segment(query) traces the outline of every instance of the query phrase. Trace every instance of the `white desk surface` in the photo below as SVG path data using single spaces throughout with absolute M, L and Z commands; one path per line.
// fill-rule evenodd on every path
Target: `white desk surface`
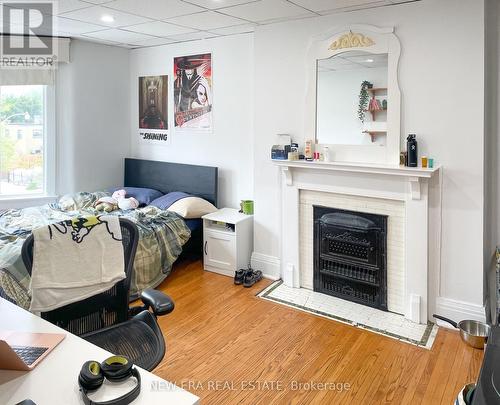
M 102 361 L 112 354 L 24 310 L 5 300 L 0 297 L 0 329 L 35 332 L 65 333 L 66 337 L 56 348 L 31 371 L 27 372 L 22 371 L 0 370 L 0 405 L 13 405 L 25 399 L 30 399 L 38 405 L 73 404 L 83 404 L 77 381 L 81 367 L 85 361 L 90 360 Z M 192 394 L 160 378 L 149 372 L 139 368 L 142 381 L 140 396 L 131 404 L 159 404 L 192 405 L 199 404 L 199 398 Z M 123 383 L 106 383 L 94 394 L 88 394 L 93 401 L 104 401 L 121 395 L 135 385 L 135 378 L 131 378 Z

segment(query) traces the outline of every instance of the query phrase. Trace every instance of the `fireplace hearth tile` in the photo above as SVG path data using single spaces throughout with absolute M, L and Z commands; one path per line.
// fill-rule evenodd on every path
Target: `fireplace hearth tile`
M 283 284 L 280 279 L 259 293 L 258 297 L 310 313 L 377 333 L 408 343 L 430 349 L 434 341 L 438 329 L 437 325 L 430 322 L 426 325 L 415 323 L 407 319 L 403 315 L 383 311 L 339 298 L 302 288 L 292 288 Z

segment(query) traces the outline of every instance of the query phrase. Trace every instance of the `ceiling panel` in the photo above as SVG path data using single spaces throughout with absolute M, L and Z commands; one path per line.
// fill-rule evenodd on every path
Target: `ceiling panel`
M 66 12 L 73 11 L 79 9 L 87 8 L 92 6 L 92 4 L 78 0 L 56 0 L 58 1 L 54 1 L 55 5 L 55 10 L 54 14 L 60 14 Z
M 62 14 L 63 17 L 67 17 L 76 20 L 92 23 L 96 23 L 112 27 L 117 27 L 138 24 L 150 21 L 150 19 L 106 8 L 99 6 L 92 6 L 92 7 L 74 11 Z M 112 16 L 115 21 L 108 22 L 102 21 L 101 16 Z
M 160 21 L 155 21 L 126 27 L 127 30 L 146 34 L 151 35 L 162 37 L 187 33 L 196 31 L 192 29 Z
M 282 21 L 381 6 L 389 6 L 419 0 L 54 0 L 59 4 L 54 12 L 60 16 L 55 19 L 57 34 L 67 36 L 82 37 L 92 41 L 129 47 L 162 45 L 166 43 L 188 41 L 223 35 L 230 35 L 253 32 L 258 25 Z M 13 16 L 12 33 L 23 33 L 23 24 L 22 13 Z M 111 16 L 114 21 L 103 21 L 102 16 Z M 374 61 L 370 66 L 375 66 L 380 62 Z M 50 30 L 45 35 L 51 35 Z M 366 63 L 360 60 L 359 64 Z
M 148 17 L 154 19 L 165 19 L 183 15 L 191 14 L 204 11 L 206 9 L 178 0 L 116 0 L 104 5 L 107 7 L 137 15 Z
M 67 18 L 61 17 L 56 17 L 55 21 L 57 25 L 57 32 L 64 32 L 74 34 L 79 34 L 101 30 L 105 29 L 105 27 L 99 25 L 73 20 Z
M 131 32 L 118 29 L 106 29 L 106 30 L 89 33 L 85 34 L 85 36 L 110 41 L 126 43 L 133 43 L 136 41 L 146 41 L 153 38 L 151 36 L 134 32 Z
M 260 0 L 182 0 L 188 3 L 200 6 L 209 9 L 218 9 L 248 3 L 262 1 Z
M 196 40 L 203 39 L 212 38 L 217 36 L 216 34 L 204 31 L 198 31 L 190 33 L 177 35 L 170 36 L 169 39 L 171 39 L 175 41 L 176 42 L 180 42 Z
M 256 24 L 241 24 L 243 25 L 239 25 L 211 30 L 209 31 L 220 35 L 230 35 L 244 33 L 252 32 L 255 30 Z
M 109 3 L 113 0 L 83 0 L 89 3 L 96 4 L 104 4 Z M 63 1 L 65 0 L 61 0 Z
M 293 4 L 285 0 L 262 0 L 260 1 L 218 10 L 223 13 L 253 22 L 267 22 L 273 20 L 278 20 L 291 18 L 308 17 L 317 15 L 303 8 Z
M 326 11 L 332 11 L 336 9 L 340 9 L 350 7 L 362 6 L 364 7 L 378 3 L 384 2 L 389 4 L 389 0 L 286 0 L 289 2 L 305 8 L 318 13 Z
M 141 47 L 158 46 L 168 44 L 175 42 L 175 40 L 164 38 L 152 38 L 145 41 L 134 41 L 134 47 Z
M 211 11 L 206 11 L 204 12 L 185 16 L 177 17 L 167 20 L 170 22 L 187 27 L 202 30 L 208 30 L 241 24 L 246 22 L 237 18 Z

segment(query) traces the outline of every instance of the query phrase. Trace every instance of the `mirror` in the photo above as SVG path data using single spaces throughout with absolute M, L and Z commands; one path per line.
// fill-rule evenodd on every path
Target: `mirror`
M 401 46 L 393 27 L 378 27 L 367 25 L 354 24 L 346 27 L 338 27 L 312 38 L 307 55 L 308 78 L 304 112 L 304 140 L 314 139 L 318 149 L 328 145 L 330 161 L 347 162 L 378 163 L 399 165 L 401 127 L 400 126 L 401 98 L 398 80 L 398 69 Z
M 360 51 L 349 51 L 331 57 L 317 61 L 317 83 L 316 138 L 318 143 L 325 144 L 351 145 L 376 144 L 385 145 L 387 126 L 387 111 L 390 105 L 387 92 L 388 78 L 388 53 L 376 54 Z

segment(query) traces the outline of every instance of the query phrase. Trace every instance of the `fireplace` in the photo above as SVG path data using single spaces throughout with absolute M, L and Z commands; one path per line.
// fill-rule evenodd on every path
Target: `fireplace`
M 387 216 L 318 206 L 313 206 L 314 222 L 314 257 L 313 290 L 376 308 L 387 311 Z

